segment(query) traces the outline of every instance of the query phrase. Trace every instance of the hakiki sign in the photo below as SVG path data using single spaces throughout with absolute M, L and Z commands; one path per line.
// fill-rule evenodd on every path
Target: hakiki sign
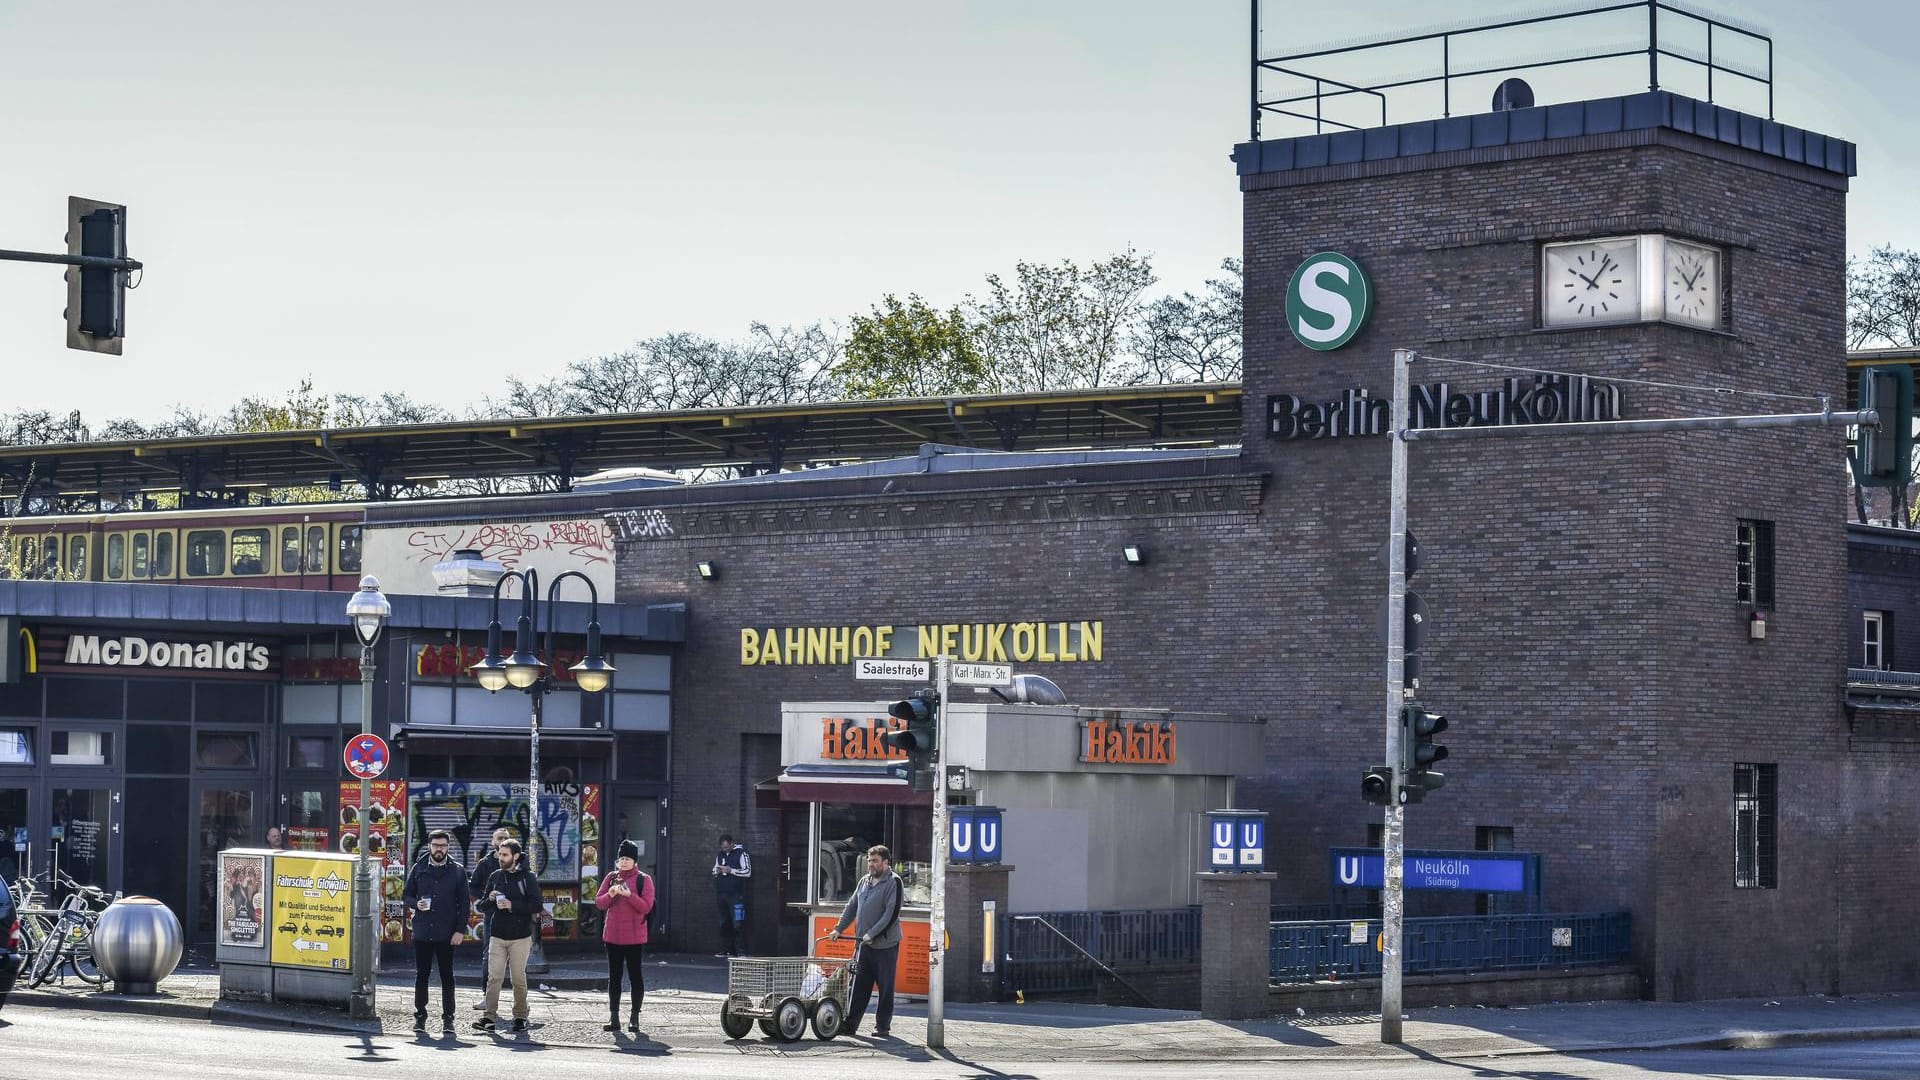
M 1137 722 L 1090 720 L 1082 722 L 1083 734 L 1081 762 L 1095 764 L 1154 765 L 1174 765 L 1176 758 L 1176 731 L 1173 722 Z
M 861 656 L 919 660 L 944 654 L 971 663 L 1102 661 L 1103 625 L 1101 621 L 1013 622 L 928 624 L 906 627 L 882 625 L 741 628 L 741 665 L 844 665 Z

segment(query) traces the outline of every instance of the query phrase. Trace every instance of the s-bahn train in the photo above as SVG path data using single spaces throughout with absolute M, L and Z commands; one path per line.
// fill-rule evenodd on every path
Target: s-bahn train
M 0 550 L 0 576 L 36 579 L 241 585 L 276 588 L 350 591 L 357 587 L 361 569 L 366 504 L 322 504 L 200 510 L 23 516 L 0 519 L 5 544 Z

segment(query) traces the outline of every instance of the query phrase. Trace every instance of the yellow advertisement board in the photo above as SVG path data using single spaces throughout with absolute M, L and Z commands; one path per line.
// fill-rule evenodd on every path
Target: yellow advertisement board
M 272 900 L 270 916 L 272 963 L 346 971 L 350 966 L 350 940 L 352 859 L 296 857 L 282 854 L 274 858 Z

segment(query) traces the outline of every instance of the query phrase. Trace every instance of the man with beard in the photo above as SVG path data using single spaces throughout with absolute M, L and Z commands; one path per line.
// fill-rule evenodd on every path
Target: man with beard
M 454 998 L 453 949 L 463 941 L 468 922 L 467 879 L 463 866 L 450 857 L 451 834 L 445 830 L 435 830 L 429 835 L 428 852 L 415 864 L 407 878 L 403 898 L 412 919 L 412 931 L 416 958 L 415 1029 L 424 1029 L 427 1021 L 428 981 L 430 968 L 437 963 L 441 986 L 443 1026 L 453 1024 Z

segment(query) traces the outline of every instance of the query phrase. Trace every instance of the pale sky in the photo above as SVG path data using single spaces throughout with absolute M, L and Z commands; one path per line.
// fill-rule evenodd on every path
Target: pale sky
M 124 357 L 65 350 L 60 268 L 0 262 L 0 408 L 82 409 L 89 422 L 165 416 L 176 402 L 218 411 L 245 394 L 278 394 L 309 375 L 323 393 L 399 390 L 455 409 L 496 390 L 509 374 L 551 375 L 569 361 L 677 329 L 737 338 L 753 320 L 800 324 L 861 312 L 890 290 L 950 304 L 1017 260 L 1091 260 L 1129 245 L 1152 254 L 1164 285 L 1191 290 L 1240 246 L 1239 197 L 1227 153 L 1247 136 L 1248 5 L 1242 0 L 1028 0 L 524 3 L 468 2 L 0 2 L 0 248 L 60 251 L 69 193 L 128 204 L 131 254 L 150 267 L 129 303 Z M 1746 0 L 1733 11 L 1775 40 L 1777 119 L 1858 142 L 1860 171 L 1850 202 L 1849 249 L 1920 246 L 1920 225 L 1906 209 L 1920 172 L 1920 128 L 1911 117 L 1910 43 L 1920 39 L 1920 4 Z M 1268 0 L 1264 53 L 1535 12 L 1535 0 Z M 1629 93 L 1645 87 L 1606 81 L 1537 83 L 1544 101 Z

